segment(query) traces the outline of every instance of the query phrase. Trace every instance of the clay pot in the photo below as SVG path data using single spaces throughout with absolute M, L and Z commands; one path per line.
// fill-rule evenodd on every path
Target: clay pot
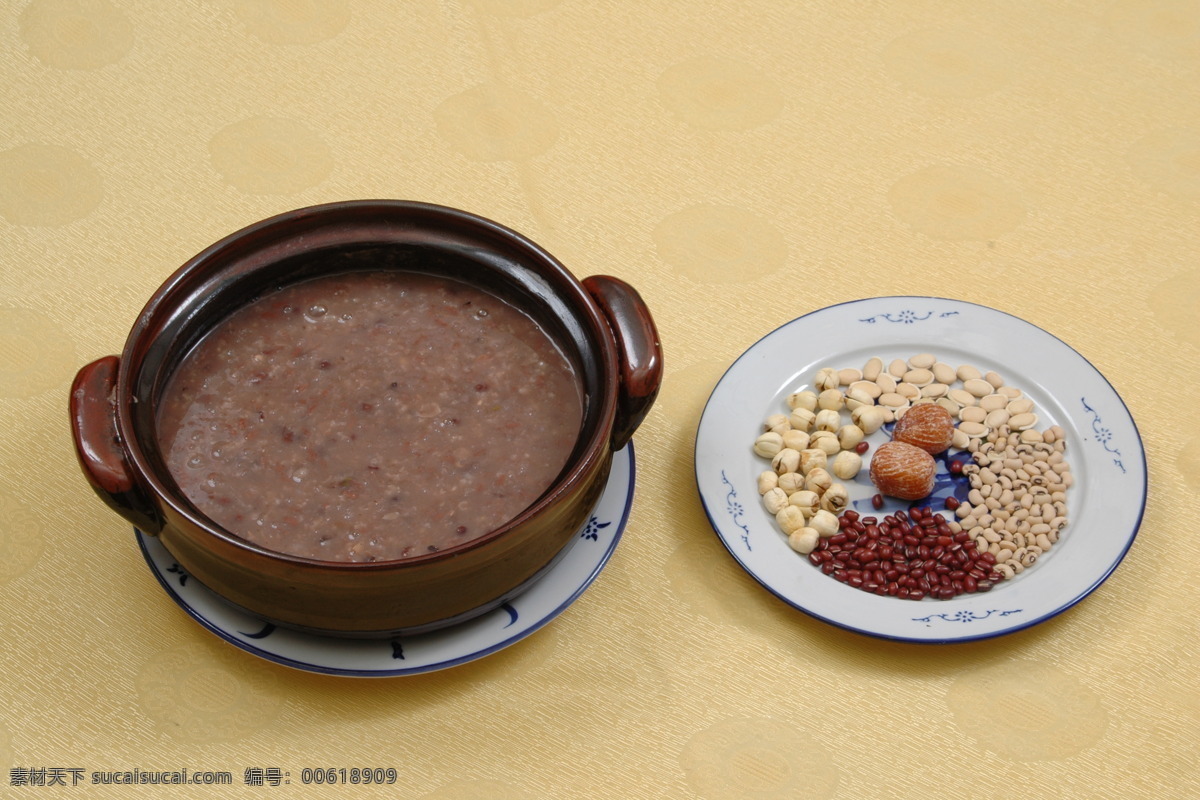
M 296 210 L 256 223 L 219 241 L 188 261 L 154 294 L 133 327 L 121 355 L 101 358 L 80 370 L 72 387 L 70 413 L 77 453 L 83 472 L 98 495 L 145 534 L 156 536 L 186 571 L 227 601 L 273 623 L 327 635 L 382 636 L 419 632 L 456 623 L 493 609 L 526 589 L 556 562 L 589 515 L 607 481 L 613 452 L 624 447 L 656 398 L 662 374 L 662 354 L 652 317 L 634 288 L 617 279 L 600 275 L 578 281 L 551 255 L 525 237 L 494 222 L 451 208 L 404 201 L 349 201 Z M 171 372 L 194 344 L 228 314 L 275 287 L 327 273 L 333 263 L 338 271 L 353 269 L 421 270 L 472 283 L 518 305 L 542 325 L 575 364 L 586 399 L 584 421 L 568 464 L 541 497 L 511 521 L 485 535 L 444 550 L 399 560 L 364 563 L 316 561 L 266 550 L 217 526 L 185 499 L 168 470 L 156 436 L 155 410 Z

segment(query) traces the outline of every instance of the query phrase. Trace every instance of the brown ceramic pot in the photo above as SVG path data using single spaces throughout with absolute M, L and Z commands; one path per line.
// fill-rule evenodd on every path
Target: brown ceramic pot
M 72 387 L 70 413 L 77 453 L 83 472 L 99 496 L 144 533 L 157 536 L 188 573 L 230 602 L 270 622 L 318 633 L 347 636 L 380 636 L 423 631 L 464 620 L 494 608 L 520 593 L 552 566 L 589 515 L 607 480 L 613 452 L 624 447 L 655 399 L 663 371 L 661 350 L 652 318 L 638 294 L 623 281 L 601 275 L 577 281 L 556 259 L 525 237 L 491 221 L 458 210 L 426 204 L 386 200 L 333 203 L 289 212 L 250 226 L 214 244 L 183 265 L 152 297 L 130 332 L 122 354 L 99 359 L 80 370 Z M 543 495 L 515 519 L 486 535 L 446 550 L 395 561 L 360 563 L 317 561 L 268 551 L 218 527 L 186 500 L 170 475 L 156 437 L 156 409 L 170 373 L 192 346 L 220 320 L 273 288 L 335 270 L 412 268 L 463 280 L 500 295 L 535 318 L 575 363 L 587 400 L 584 421 L 569 463 Z

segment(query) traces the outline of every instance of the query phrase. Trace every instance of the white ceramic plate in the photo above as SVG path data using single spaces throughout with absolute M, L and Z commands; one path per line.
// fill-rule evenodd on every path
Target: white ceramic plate
M 305 671 L 359 677 L 389 677 L 427 672 L 459 665 L 489 655 L 520 640 L 544 626 L 572 604 L 596 578 L 619 543 L 631 509 L 635 480 L 635 463 L 632 442 L 614 455 L 609 481 L 588 522 L 582 526 L 566 554 L 536 583 L 510 602 L 485 615 L 451 627 L 411 637 L 360 640 L 318 636 L 271 625 L 233 607 L 188 575 L 155 537 L 136 534 L 150 568 L 170 597 L 198 622 L 228 642 L 254 655 Z
M 1145 457 L 1137 427 L 1121 398 L 1101 374 L 1075 350 L 1047 332 L 1004 312 L 961 301 L 924 297 L 880 297 L 849 302 L 816 311 L 775 329 L 738 358 L 718 383 L 701 418 L 695 448 L 696 481 L 705 510 L 718 536 L 738 563 L 771 592 L 794 607 L 828 623 L 872 636 L 920 643 L 948 643 L 993 637 L 1035 625 L 1069 608 L 1098 587 L 1118 565 L 1134 540 L 1145 507 L 1147 480 Z M 888 361 L 926 352 L 952 365 L 969 364 L 998 373 L 1035 402 L 1039 431 L 1057 423 L 1067 432 L 1067 458 L 1076 482 L 1068 493 L 1069 524 L 1059 542 L 1031 568 L 985 593 L 961 595 L 951 600 L 907 600 L 877 596 L 837 582 L 791 550 L 757 493 L 757 475 L 771 465 L 754 454 L 751 446 L 768 414 L 787 413 L 786 396 L 809 387 L 818 368 L 862 367 L 872 355 Z M 882 515 L 902 507 L 896 500 L 877 513 L 869 505 L 875 490 L 866 476 L 869 452 L 859 478 L 848 486 L 856 510 Z M 964 492 L 965 477 L 956 488 L 943 464 L 936 493 Z M 869 437 L 873 449 L 888 437 L 883 430 Z

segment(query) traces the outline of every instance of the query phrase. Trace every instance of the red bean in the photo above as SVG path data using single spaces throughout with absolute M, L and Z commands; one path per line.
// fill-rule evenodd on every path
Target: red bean
M 853 587 L 880 595 L 913 600 L 930 599 L 949 599 L 965 593 L 989 591 L 1003 577 L 994 572 L 995 557 L 977 550 L 967 532 L 952 529 L 948 520 L 931 508 L 920 507 L 896 512 L 879 519 L 849 510 L 840 517 L 841 529 L 835 536 L 822 540 L 808 559 L 825 573 Z
M 884 504 L 884 500 L 882 494 L 876 493 L 871 499 L 872 506 L 876 509 L 882 509 Z
M 870 446 L 869 442 L 864 440 L 858 443 L 855 447 L 855 452 L 860 455 L 864 454 L 869 450 Z

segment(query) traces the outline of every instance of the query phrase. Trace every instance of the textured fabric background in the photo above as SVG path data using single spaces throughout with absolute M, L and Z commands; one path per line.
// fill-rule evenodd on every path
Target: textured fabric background
M 0 763 L 0 796 L 315 797 L 317 787 L 42 790 L 9 786 L 12 766 L 241 770 L 246 767 L 395 765 L 400 781 L 374 796 L 425 798 L 1179 798 L 1199 796 L 1200 653 L 1194 559 L 1200 559 L 1200 437 L 1195 424 L 1200 382 L 1200 4 L 1194 0 L 819 2 L 552 0 L 11 0 L 0 7 Z M 466 208 L 527 233 L 581 276 L 611 272 L 638 286 L 657 317 L 669 365 L 660 400 L 636 438 L 639 486 L 625 538 L 598 581 L 552 625 L 494 656 L 451 670 L 398 679 L 355 680 L 302 673 L 259 660 L 217 639 L 179 611 L 150 576 L 125 523 L 94 498 L 75 465 L 65 413 L 69 381 L 83 363 L 118 350 L 144 301 L 175 267 L 222 235 L 276 212 L 324 201 L 366 197 L 412 198 Z M 1090 599 L 1052 621 L 998 640 L 942 648 L 886 643 L 831 628 L 778 602 L 733 564 L 708 526 L 693 485 L 692 442 L 703 403 L 728 363 L 765 333 L 803 313 L 839 301 L 880 294 L 933 294 L 980 302 L 1025 318 L 1074 345 L 1112 381 L 1139 422 L 1152 485 L 1142 531 L 1123 565 Z

